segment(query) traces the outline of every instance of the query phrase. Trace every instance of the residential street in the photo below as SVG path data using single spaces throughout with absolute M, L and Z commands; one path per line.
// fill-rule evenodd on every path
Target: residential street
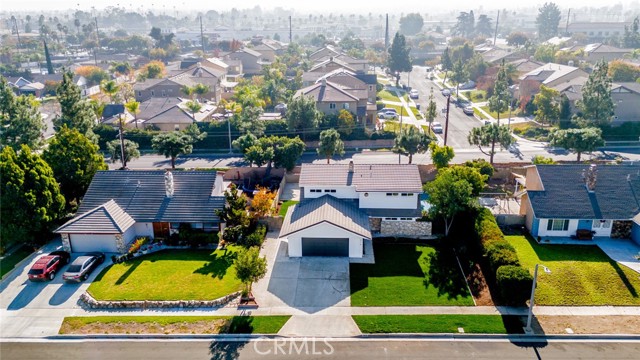
M 99 340 L 69 340 L 34 342 L 5 342 L 0 344 L 3 360 L 16 360 L 39 359 L 46 353 L 47 360 L 66 359 L 135 359 L 152 358 L 157 360 L 166 359 L 296 359 L 304 358 L 327 359 L 345 359 L 360 360 L 397 358 L 395 359 L 508 359 L 512 360 L 525 359 L 583 359 L 614 360 L 636 359 L 640 350 L 640 342 L 588 342 L 554 341 L 535 343 L 504 340 L 471 339 L 457 339 L 450 337 L 439 339 L 390 339 L 336 340 L 320 338 L 236 340 L 229 341 L 156 339 L 124 341 L 120 340 L 107 341 Z

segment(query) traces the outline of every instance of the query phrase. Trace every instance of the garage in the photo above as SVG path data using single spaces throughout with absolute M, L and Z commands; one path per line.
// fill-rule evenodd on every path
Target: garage
M 106 235 L 104 234 L 70 234 L 70 243 L 72 252 L 76 253 L 87 252 L 118 252 L 116 240 L 115 239 L 115 235 L 111 234 Z
M 322 256 L 345 257 L 349 257 L 349 238 L 316 238 L 304 237 L 301 239 L 302 243 L 302 256 Z

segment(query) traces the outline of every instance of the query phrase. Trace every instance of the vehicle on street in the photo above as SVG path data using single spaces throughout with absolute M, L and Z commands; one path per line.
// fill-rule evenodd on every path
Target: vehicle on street
M 441 123 L 439 122 L 434 122 L 431 124 L 431 128 L 434 133 L 441 133 L 443 132 L 443 128 Z
M 34 281 L 38 281 L 53 280 L 57 272 L 59 272 L 63 266 L 69 262 L 69 253 L 62 251 L 57 251 L 41 257 L 32 266 L 28 273 L 29 280 Z
M 380 113 L 378 114 L 380 118 L 387 119 L 393 119 L 397 118 L 398 114 L 396 112 L 390 111 L 385 111 L 387 112 Z
M 393 112 L 397 114 L 397 110 L 394 108 L 383 108 L 378 112 L 389 112 L 389 111 Z
M 445 96 L 450 96 L 451 94 L 451 93 L 450 89 L 446 88 L 442 90 L 442 95 Z
M 466 90 L 475 88 L 476 85 L 474 81 L 470 80 L 462 84 L 460 84 L 458 88 L 461 90 Z
M 469 101 L 459 98 L 454 102 L 456 107 L 463 108 L 468 107 L 466 106 L 471 106 L 471 104 Z
M 419 94 L 418 90 L 414 89 L 410 91 L 409 96 L 412 99 L 417 99 L 419 98 Z
M 466 106 L 463 108 L 463 112 L 467 115 L 474 115 L 474 111 L 473 107 L 469 106 Z
M 68 268 L 63 275 L 63 279 L 68 282 L 78 282 L 86 280 L 92 271 L 99 265 L 104 262 L 105 256 L 103 253 L 99 253 L 89 253 L 80 256 L 74 260 Z

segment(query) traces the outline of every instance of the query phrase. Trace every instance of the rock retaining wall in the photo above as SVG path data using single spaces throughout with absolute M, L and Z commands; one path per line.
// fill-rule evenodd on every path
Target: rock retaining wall
M 162 308 L 209 308 L 218 307 L 226 304 L 239 296 L 241 292 L 236 292 L 217 299 L 208 301 L 192 300 L 164 301 L 100 301 L 95 299 L 89 294 L 86 292 L 80 296 L 79 302 L 86 307 L 93 309 L 108 309 L 131 308 L 139 309 Z
M 432 236 L 432 223 L 424 221 L 397 221 L 381 220 L 380 235 L 391 236 L 422 237 Z

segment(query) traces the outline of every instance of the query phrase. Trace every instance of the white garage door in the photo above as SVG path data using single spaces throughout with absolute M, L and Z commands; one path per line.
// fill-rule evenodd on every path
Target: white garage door
M 115 237 L 115 235 L 111 235 L 71 234 L 70 237 L 71 248 L 72 252 L 92 252 L 96 251 L 103 252 L 118 252 Z

